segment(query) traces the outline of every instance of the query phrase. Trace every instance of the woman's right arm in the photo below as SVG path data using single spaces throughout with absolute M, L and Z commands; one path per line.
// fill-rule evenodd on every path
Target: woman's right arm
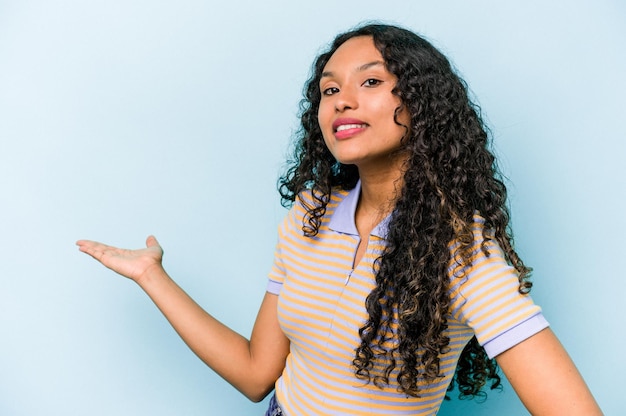
M 289 350 L 289 342 L 278 325 L 277 314 L 277 296 L 269 293 L 265 295 L 249 340 L 224 325 L 205 311 L 172 280 L 161 266 L 162 250 L 154 237 L 148 237 L 145 250 L 124 250 L 91 241 L 83 240 L 76 242 L 80 250 L 88 254 L 112 270 L 135 281 L 150 297 L 184 341 L 199 358 L 252 401 L 260 401 L 272 390 L 285 365 L 285 360 Z

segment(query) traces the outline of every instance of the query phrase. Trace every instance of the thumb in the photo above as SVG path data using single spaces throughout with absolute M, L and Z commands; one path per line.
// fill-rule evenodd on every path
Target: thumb
M 146 241 L 146 245 L 148 248 L 156 246 L 160 246 L 156 238 L 152 235 L 151 235 L 147 237 Z

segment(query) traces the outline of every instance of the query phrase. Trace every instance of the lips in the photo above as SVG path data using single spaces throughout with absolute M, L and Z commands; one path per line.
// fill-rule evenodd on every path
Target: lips
M 361 120 L 352 118 L 339 118 L 333 122 L 332 126 L 334 132 L 344 131 L 350 129 L 359 129 L 367 127 L 367 123 L 366 123 Z
M 364 124 L 346 124 L 342 125 L 339 125 L 335 130 L 335 132 L 340 132 L 346 130 L 353 129 L 364 128 L 367 126 Z
M 358 134 L 368 127 L 368 124 L 361 120 L 349 118 L 342 118 L 335 120 L 332 125 L 335 138 L 339 140 L 346 139 L 350 138 Z

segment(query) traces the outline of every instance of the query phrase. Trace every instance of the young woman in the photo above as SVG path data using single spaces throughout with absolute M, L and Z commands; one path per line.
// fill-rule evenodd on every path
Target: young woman
M 593 415 L 602 413 L 577 370 L 528 294 L 531 286 L 527 268 L 512 247 L 506 204 L 506 188 L 497 176 L 493 156 L 487 148 L 488 137 L 476 106 L 469 100 L 465 83 L 455 74 L 446 58 L 426 41 L 410 31 L 387 25 L 367 25 L 337 36 L 329 50 L 317 58 L 303 101 L 300 132 L 292 165 L 280 181 L 280 194 L 290 210 L 279 229 L 279 241 L 266 293 L 249 341 L 214 319 L 178 287 L 161 266 L 162 250 L 154 236 L 147 239 L 145 250 L 124 250 L 89 241 L 78 241 L 79 248 L 113 270 L 135 281 L 152 299 L 190 348 L 210 367 L 249 398 L 257 402 L 276 389 L 267 414 L 305 415 L 388 414 L 436 414 L 449 386 L 456 383 L 464 396 L 478 395 L 485 384 L 499 385 L 498 364 L 531 414 Z

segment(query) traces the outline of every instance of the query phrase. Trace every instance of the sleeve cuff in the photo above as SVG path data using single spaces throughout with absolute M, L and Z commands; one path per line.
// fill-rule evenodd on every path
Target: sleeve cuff
M 269 279 L 266 291 L 272 294 L 277 295 L 280 293 L 282 287 L 282 283 Z
M 549 326 L 549 324 L 540 311 L 539 313 L 531 317 L 494 338 L 482 345 L 490 359 L 509 349 Z

